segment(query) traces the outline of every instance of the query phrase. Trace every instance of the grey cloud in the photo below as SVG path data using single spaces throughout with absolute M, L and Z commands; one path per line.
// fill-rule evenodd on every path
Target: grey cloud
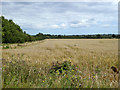
M 43 3 L 25 2 L 18 2 L 14 3 L 10 2 L 11 3 L 3 3 L 3 15 L 5 15 L 8 19 L 12 19 L 15 20 L 16 23 L 22 25 L 20 26 L 26 28 L 30 27 L 35 29 L 44 28 L 52 28 L 51 26 L 55 27 L 57 28 L 58 26 L 62 28 L 60 25 L 64 23 L 66 26 L 67 27 L 71 27 L 71 25 L 77 27 L 77 26 L 80 27 L 96 24 L 99 22 L 110 21 L 116 20 L 118 19 L 114 16 L 116 15 L 117 16 L 116 6 L 113 6 L 112 3 L 92 3 L 88 2 L 84 3 L 75 3 L 71 2 L 63 3 L 55 2 L 57 3 L 46 3 L 48 2 Z M 80 21 L 85 19 L 87 19 L 88 20 L 84 23 Z M 64 24 L 63 26 L 65 27 Z

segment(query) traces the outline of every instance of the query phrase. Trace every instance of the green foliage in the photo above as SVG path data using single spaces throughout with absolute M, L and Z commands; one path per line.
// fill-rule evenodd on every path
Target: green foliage
M 118 35 L 116 34 L 102 34 L 88 35 L 55 35 L 45 34 L 46 38 L 49 39 L 107 39 L 116 38 L 120 38 L 119 33 Z
M 10 48 L 9 45 L 3 45 L 3 49 L 9 49 Z
M 52 65 L 51 69 L 48 71 L 51 73 L 58 73 L 63 74 L 65 71 L 67 73 L 69 71 L 75 70 L 75 65 L 71 65 L 71 62 L 69 61 L 65 61 L 62 63 L 58 63 L 57 61 L 57 63 Z
M 41 36 L 38 37 L 40 38 L 32 36 L 28 34 L 26 34 L 25 30 L 23 33 L 23 31 L 20 27 L 20 26 L 16 24 L 11 20 L 5 19 L 2 15 L 0 18 L 2 21 L 3 22 L 0 22 L 1 25 L 2 23 L 2 42 L 5 43 L 22 43 L 32 41 L 38 40 L 42 40 L 44 38 Z

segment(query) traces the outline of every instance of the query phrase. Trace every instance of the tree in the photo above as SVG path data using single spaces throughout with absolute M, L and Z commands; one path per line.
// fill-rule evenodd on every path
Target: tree
M 20 27 L 20 26 L 14 23 L 13 20 L 9 19 L 11 20 L 6 19 L 2 16 L 0 17 L 2 20 L 2 38 L 3 38 L 2 42 L 5 43 L 22 43 L 27 41 L 31 41 L 35 39 L 33 39 L 34 37 L 33 36 L 26 34 L 25 30 L 23 33 L 23 31 Z
M 114 34 L 113 33 L 112 38 L 115 38 L 117 36 Z

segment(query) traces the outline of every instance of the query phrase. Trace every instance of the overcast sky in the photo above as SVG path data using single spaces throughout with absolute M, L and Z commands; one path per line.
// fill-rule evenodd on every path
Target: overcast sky
M 117 34 L 118 32 L 118 5 L 111 2 L 65 2 L 43 2 L 45 3 L 40 2 L 36 3 L 37 2 L 5 2 L 3 3 L 2 4 L 2 15 L 6 17 L 4 18 L 11 19 L 17 24 L 25 31 L 30 34 L 36 34 L 40 32 L 46 34 L 62 34 L 73 35 L 80 34 L 78 35 L 85 34 L 110 34 L 114 33 Z

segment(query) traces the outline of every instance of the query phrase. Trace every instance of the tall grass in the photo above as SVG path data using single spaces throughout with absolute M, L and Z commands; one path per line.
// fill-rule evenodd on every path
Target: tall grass
M 55 41 L 51 44 L 52 46 L 47 45 L 47 41 L 43 43 L 34 45 L 27 47 L 22 48 L 18 49 L 4 49 L 3 54 L 3 78 L 2 80 L 3 84 L 2 88 L 117 88 L 118 86 L 118 74 L 117 74 L 111 70 L 111 66 L 118 66 L 118 62 L 117 60 L 118 58 L 115 49 L 111 50 L 110 52 L 112 44 L 111 43 L 103 44 L 103 43 L 105 43 L 104 39 L 100 45 L 99 43 L 99 47 L 98 49 L 93 45 L 92 44 L 93 47 L 91 51 L 91 44 L 88 43 L 91 41 L 87 42 L 87 47 L 80 48 L 79 43 L 80 45 L 82 44 L 78 42 L 74 42 L 74 39 L 73 42 L 63 42 L 57 43 L 59 42 Z M 98 44 L 96 40 L 95 44 L 98 45 L 99 41 L 98 40 Z M 102 43 L 104 46 L 105 47 L 101 47 L 101 45 Z M 59 46 L 60 43 L 62 43 L 62 46 Z M 34 48 L 35 49 L 30 49 L 30 48 Z M 101 48 L 101 52 L 99 49 Z M 36 52 L 32 52 L 32 50 L 34 51 Z M 111 46 L 108 45 L 110 44 Z M 108 48 L 103 48 L 106 47 Z M 84 49 L 87 48 L 89 49 Z

